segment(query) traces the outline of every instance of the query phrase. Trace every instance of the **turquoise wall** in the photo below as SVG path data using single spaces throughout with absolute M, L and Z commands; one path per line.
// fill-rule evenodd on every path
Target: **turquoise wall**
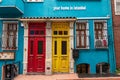
M 108 4 L 109 0 L 44 0 L 44 2 L 38 3 L 31 2 L 25 3 L 25 12 L 23 16 L 34 17 L 39 16 L 37 17 L 42 17 L 40 16 L 45 17 L 92 17 L 90 16 L 94 17 L 92 16 L 98 17 L 110 15 L 109 9 L 110 5 Z M 73 10 L 75 9 L 69 10 L 54 10 L 54 7 L 62 7 L 60 6 L 65 7 L 74 7 L 85 6 L 86 8 L 86 10 Z
M 6 18 L 10 17 L 8 18 L 13 18 L 22 16 L 23 13 L 24 15 L 24 1 L 22 0 L 2 0 L 0 3 L 0 17 Z
M 20 26 L 20 21 L 18 24 L 18 45 L 17 43 L 18 49 L 16 50 L 11 51 L 10 49 L 10 52 L 15 52 L 15 60 L 9 60 L 3 61 L 5 60 L 0 60 L 0 80 L 1 80 L 2 72 L 2 66 L 6 64 L 10 64 L 18 62 L 20 62 L 20 71 L 19 69 L 20 73 L 23 73 L 23 51 L 24 37 L 23 39 L 24 32 L 24 28 Z M 0 20 L 0 45 L 1 43 L 2 33 L 3 26 L 2 28 L 3 25 L 2 24 L 3 21 Z M 1 45 L 0 46 L 0 52 L 7 52 L 3 50 L 2 50 L 1 46 L 3 45 Z M 9 50 L 6 51 L 9 52 Z
M 23 13 L 24 11 L 24 0 L 2 0 L 0 3 L 0 8 L 1 6 L 4 7 L 16 7 L 22 11 Z
M 85 63 L 90 65 L 90 73 L 95 74 L 96 72 L 96 65 L 100 63 L 105 62 L 110 64 L 110 73 L 114 73 L 116 68 L 115 64 L 116 65 L 114 49 L 113 37 L 112 26 L 111 26 L 112 24 L 111 19 L 106 19 L 108 28 L 108 48 L 104 49 L 105 48 L 101 49 L 96 49 L 94 45 L 95 45 L 94 42 L 94 21 L 97 19 L 91 19 L 93 20 L 88 20 L 89 30 L 89 35 L 90 33 L 89 38 L 89 45 L 90 45 L 89 49 L 79 49 L 79 58 L 77 59 L 75 59 L 75 72 L 76 70 L 76 65 L 80 64 Z M 74 42 L 75 46 L 74 44 L 74 48 L 76 48 L 76 38 L 75 36 Z M 74 36 L 76 32 L 75 30 L 74 34 Z M 75 26 L 74 29 L 76 29 Z
M 77 65 L 81 63 L 86 63 L 90 64 L 90 73 L 96 73 L 96 64 L 103 62 L 106 62 L 110 64 L 110 71 L 112 74 L 115 70 L 116 66 L 115 59 L 114 44 L 112 24 L 111 6 L 111 0 L 44 0 L 44 2 L 27 2 L 24 0 L 23 5 L 19 6 L 24 8 L 20 9 L 25 12 L 24 13 L 22 16 L 23 17 L 71 17 L 82 18 L 86 18 L 87 21 L 88 19 L 89 28 L 90 40 L 90 48 L 88 49 L 83 49 L 79 50 L 79 58 L 75 60 L 75 72 L 76 70 L 76 65 Z M 95 16 L 96 17 L 106 17 L 109 16 L 109 18 L 107 19 L 103 19 L 107 21 L 108 30 L 108 34 L 109 38 L 108 43 L 109 44 L 108 49 L 95 49 L 94 44 L 94 20 L 96 20 Z M 23 50 L 24 40 L 23 38 L 24 30 L 19 23 L 18 38 L 18 50 L 16 50 L 16 57 L 14 61 L 8 61 L 7 63 L 19 61 L 21 62 L 21 66 L 20 70 L 21 74 L 23 70 Z M 73 9 L 76 7 L 83 7 L 87 8 L 83 10 L 79 10 Z M 0 38 L 2 34 L 2 21 L 0 21 Z M 4 61 L 0 61 L 0 68 L 1 70 L 1 66 L 4 65 Z M 76 48 L 76 39 L 74 39 L 74 48 Z M 74 36 L 76 32 L 74 26 Z M 6 1 L 7 4 L 8 2 L 8 0 L 4 0 L 2 1 Z M 56 10 L 55 11 L 55 6 L 58 9 Z M 95 17 L 92 19 L 90 19 L 90 17 Z M 98 20 L 104 20 L 99 18 Z M 0 47 L 0 51 L 2 51 L 1 49 Z M 14 17 L 14 14 L 13 16 L 10 17 Z M 65 9 L 66 6 L 66 11 Z M 64 6 L 64 10 L 63 8 Z
M 83 18 L 87 17 L 86 21 L 87 20 L 88 20 L 90 36 L 90 49 L 86 50 L 80 50 L 79 55 L 80 53 L 80 55 L 79 59 L 75 60 L 75 71 L 76 69 L 76 65 L 82 63 L 89 63 L 91 66 L 90 72 L 92 73 L 96 73 L 96 64 L 103 62 L 106 62 L 110 64 L 110 71 L 112 74 L 115 70 L 115 62 L 114 47 L 113 38 L 112 25 L 112 21 L 110 0 L 45 0 L 44 2 L 38 3 L 31 2 L 25 3 L 26 4 L 24 5 L 28 7 L 25 7 L 25 12 L 23 16 L 26 17 L 70 17 Z M 105 17 L 109 16 L 111 18 L 107 19 L 103 19 L 107 21 L 108 31 L 109 41 L 109 45 L 108 49 L 104 49 L 96 50 L 94 46 L 94 20 L 96 20 L 95 18 L 93 19 L 88 19 L 91 17 Z M 70 7 L 74 8 L 75 7 L 80 7 L 82 6 L 87 8 L 84 10 L 80 10 L 70 9 Z M 60 7 L 69 7 L 69 9 L 64 10 Z M 54 10 L 55 7 L 59 8 L 56 10 Z M 103 20 L 99 18 L 98 20 Z M 76 38 L 75 40 L 74 44 L 75 42 L 76 43 Z M 76 44 L 74 45 L 74 46 L 75 48 Z

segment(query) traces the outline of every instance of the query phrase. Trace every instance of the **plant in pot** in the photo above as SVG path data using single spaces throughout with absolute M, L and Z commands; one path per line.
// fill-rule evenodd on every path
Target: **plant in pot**
M 120 75 L 120 68 L 117 68 L 116 70 L 116 74 L 119 75 Z

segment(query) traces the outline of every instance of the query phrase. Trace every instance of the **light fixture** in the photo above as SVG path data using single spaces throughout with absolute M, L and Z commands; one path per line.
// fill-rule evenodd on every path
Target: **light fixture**
M 22 21 L 21 23 L 21 27 L 24 27 L 24 25 Z

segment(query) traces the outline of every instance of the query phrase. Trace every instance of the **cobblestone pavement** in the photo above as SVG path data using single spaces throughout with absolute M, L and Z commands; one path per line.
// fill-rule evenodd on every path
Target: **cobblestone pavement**
M 85 77 L 79 78 L 77 74 L 54 74 L 52 75 L 21 75 L 17 76 L 14 80 L 120 80 L 120 77 Z

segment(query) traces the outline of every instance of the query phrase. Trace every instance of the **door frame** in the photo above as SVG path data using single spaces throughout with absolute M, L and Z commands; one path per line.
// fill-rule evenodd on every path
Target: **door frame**
M 53 37 L 53 39 L 52 39 L 52 62 L 53 62 L 53 64 L 52 64 L 52 72 L 55 72 L 56 73 L 56 71 L 57 71 L 58 74 L 60 72 L 61 73 L 61 72 L 69 72 L 69 67 L 70 67 L 69 62 L 70 61 L 70 54 L 69 53 L 70 53 L 70 46 L 69 46 L 69 43 L 70 41 L 69 41 L 69 37 Z M 57 67 L 58 69 L 56 69 L 56 71 L 54 71 L 54 60 L 58 60 L 57 64 L 58 62 L 61 63 L 62 60 L 62 58 L 66 57 L 68 63 L 67 66 L 68 65 L 68 70 L 64 70 L 64 71 L 62 70 L 62 67 L 59 67 L 60 66 L 60 64 L 57 65 Z M 61 50 L 62 51 L 62 48 L 61 47 L 62 47 L 62 43 L 61 43 L 62 41 L 67 41 L 67 45 L 66 45 L 67 47 L 66 47 L 67 48 L 67 52 L 66 52 L 67 54 L 66 55 L 62 54 Z M 58 44 L 57 44 L 57 49 L 56 50 L 57 50 L 57 54 L 55 55 L 55 52 L 53 52 L 53 51 L 55 51 L 55 47 L 54 46 L 55 46 L 55 41 L 57 41 Z M 58 46 L 58 45 L 60 45 Z M 62 71 L 61 70 L 62 70 Z
M 37 23 L 37 22 L 34 22 L 32 23 L 32 22 L 28 24 L 29 27 L 27 28 L 29 30 L 27 31 L 28 32 L 28 47 L 27 47 L 28 49 L 27 49 L 28 51 L 27 51 L 27 73 L 31 73 L 31 72 L 28 71 L 29 66 L 28 65 L 29 64 L 29 60 L 28 58 L 30 53 L 29 53 L 29 45 L 30 45 L 29 40 L 32 38 L 37 40 L 35 40 L 35 43 L 37 43 L 37 42 L 39 39 L 43 39 L 39 41 L 43 41 L 44 40 L 44 45 L 43 45 L 45 49 L 44 49 L 44 71 L 42 73 L 45 72 L 45 61 L 46 61 L 46 28 L 45 27 L 46 27 L 46 23 L 45 22 Z M 39 34 L 35 32 L 34 32 L 34 34 L 32 34 L 30 33 L 30 30 L 33 30 L 33 31 L 40 31 Z M 37 57 L 37 52 L 36 51 L 34 55 Z M 39 48 L 37 47 L 37 44 L 35 45 L 36 47 L 35 48 Z M 41 33 L 41 31 L 44 31 L 44 33 Z M 36 72 L 38 73 L 36 69 L 35 74 Z M 33 66 L 36 67 L 37 65 Z M 31 26 L 34 25 L 34 27 Z M 34 71 L 32 73 L 34 73 Z M 36 60 L 36 61 L 38 61 Z M 40 73 L 41 73 L 41 72 Z
M 52 35 L 53 37 L 52 37 L 52 63 L 53 63 L 54 61 L 53 61 L 54 60 L 54 52 L 53 51 L 54 51 L 54 42 L 55 40 L 54 40 L 56 38 L 58 40 L 60 39 L 60 41 L 64 41 L 64 38 L 66 38 L 65 41 L 67 41 L 67 48 L 68 50 L 67 50 L 67 55 L 66 56 L 68 56 L 68 59 L 67 62 L 68 62 L 68 74 L 70 71 L 69 69 L 70 69 L 70 64 L 69 63 L 70 62 L 70 55 L 69 54 L 70 54 L 70 46 L 69 43 L 70 43 L 70 23 L 69 22 L 54 22 L 52 23 Z M 52 64 L 52 72 L 55 72 L 53 67 L 54 65 Z M 62 55 L 59 52 L 58 57 L 62 57 Z M 60 68 L 57 70 L 58 73 L 63 71 L 60 70 Z M 57 48 L 57 52 L 60 47 L 59 48 Z M 60 58 L 58 59 L 59 60 L 61 61 Z M 61 25 L 62 25 L 62 26 Z M 62 40 L 63 39 L 63 40 Z M 60 43 L 59 43 L 60 44 Z M 57 45 L 58 45 L 58 44 Z M 60 51 L 61 52 L 61 51 Z M 57 65 L 58 66 L 58 65 Z M 60 70 L 60 71 L 59 70 Z
M 53 28 L 52 30 L 52 24 L 54 21 L 53 22 L 49 21 L 45 22 L 46 24 L 46 55 L 45 70 L 45 74 L 52 74 L 52 35 L 53 37 L 52 32 Z M 24 41 L 25 45 L 24 43 L 23 54 L 24 55 L 23 58 L 24 58 L 23 61 L 23 74 L 27 74 L 27 70 L 28 58 L 28 32 L 29 28 L 28 30 L 29 26 L 29 21 L 27 22 L 28 21 L 23 21 L 24 29 Z M 62 21 L 63 22 L 69 22 L 70 24 L 69 23 L 70 31 L 70 36 L 69 40 L 70 48 L 70 57 L 69 55 L 70 59 L 69 60 L 70 62 L 69 67 L 70 65 L 69 72 L 70 73 L 74 73 L 75 68 L 74 65 L 74 60 L 72 56 L 72 49 L 74 49 L 74 33 L 73 35 L 74 31 L 73 33 L 74 29 L 74 21 L 64 21 L 66 20 Z M 59 22 L 58 20 L 57 22 Z M 49 43 L 49 47 L 48 45 Z

